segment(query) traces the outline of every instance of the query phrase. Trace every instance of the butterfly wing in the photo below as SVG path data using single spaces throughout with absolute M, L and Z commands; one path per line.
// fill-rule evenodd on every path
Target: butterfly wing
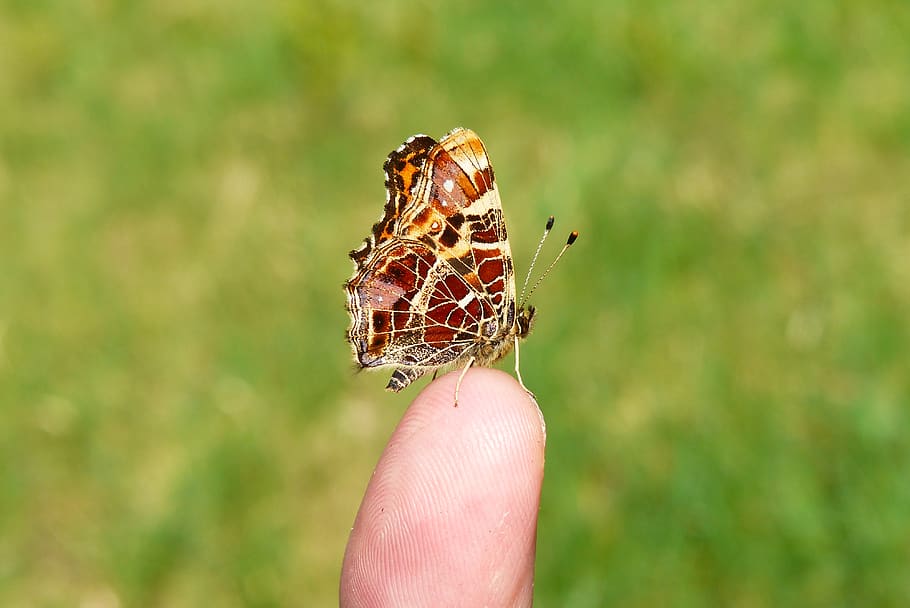
M 491 165 L 483 143 L 473 131 L 459 128 L 452 131 L 430 150 L 419 178 L 414 184 L 415 191 L 410 204 L 403 209 L 395 231 L 398 236 L 419 240 L 437 251 L 446 261 L 475 291 L 478 296 L 489 300 L 503 324 L 510 324 L 515 297 L 514 276 L 511 253 L 498 190 Z
M 381 243 L 376 250 L 377 254 L 347 283 L 348 307 L 354 322 L 348 333 L 358 362 L 362 367 L 398 366 L 387 388 L 397 391 L 429 371 L 456 361 L 475 344 L 484 331 L 489 331 L 488 320 L 495 319 L 493 308 L 489 302 L 476 296 L 471 286 L 430 248 L 417 241 L 392 239 Z
M 416 186 L 423 172 L 429 153 L 438 143 L 427 135 L 414 135 L 406 140 L 400 147 L 390 153 L 383 167 L 387 197 L 383 215 L 373 227 L 370 234 L 360 248 L 351 252 L 350 257 L 358 266 L 365 262 L 378 244 L 399 234 L 398 225 L 403 212 L 416 206 L 419 201 L 415 201 Z
M 349 311 L 353 320 L 349 335 L 357 361 L 362 367 L 397 366 L 387 388 L 397 391 L 430 370 L 455 361 L 483 343 L 495 340 L 515 323 L 515 290 L 511 255 L 498 191 L 485 147 L 473 131 L 457 128 L 437 143 L 427 136 L 413 136 L 390 155 L 385 165 L 388 198 L 384 214 L 360 249 L 350 253 L 357 267 L 354 277 L 346 284 Z

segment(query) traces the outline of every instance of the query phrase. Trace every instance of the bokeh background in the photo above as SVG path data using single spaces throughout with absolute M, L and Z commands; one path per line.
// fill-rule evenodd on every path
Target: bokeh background
M 343 332 L 348 323 L 341 284 L 352 272 L 346 253 L 360 243 L 385 202 L 381 162 L 407 135 L 468 126 L 483 136 L 496 168 L 519 275 L 525 270 L 547 215 L 557 215 L 557 243 L 574 227 L 582 237 L 536 295 L 538 327 L 522 351 L 523 376 L 537 393 L 549 423 L 548 465 L 540 518 L 536 595 L 539 606 L 905 606 L 910 598 L 910 5 L 900 1 L 844 2 L 436 2 L 18 1 L 0 4 L 0 604 L 7 606 L 328 606 L 336 603 L 339 568 L 350 525 L 380 450 L 415 392 L 384 393 L 385 374 L 354 374 Z

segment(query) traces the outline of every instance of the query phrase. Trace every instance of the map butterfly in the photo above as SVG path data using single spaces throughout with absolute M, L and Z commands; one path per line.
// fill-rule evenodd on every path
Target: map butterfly
M 364 368 L 390 367 L 394 369 L 386 390 L 398 392 L 423 375 L 451 365 L 464 367 L 455 388 L 455 406 L 462 379 L 471 365 L 491 365 L 515 348 L 516 376 L 526 390 L 519 371 L 518 342 L 529 334 L 535 314 L 535 307 L 524 307 L 524 296 L 517 299 L 512 260 L 498 189 L 485 147 L 475 132 L 457 127 L 438 142 L 425 135 L 412 136 L 390 154 L 384 165 L 387 195 L 384 213 L 360 248 L 349 253 L 356 267 L 353 277 L 344 285 L 352 323 L 347 333 L 358 365 Z M 532 266 L 554 221 L 551 216 L 532 262 Z M 573 231 L 551 267 L 579 235 Z

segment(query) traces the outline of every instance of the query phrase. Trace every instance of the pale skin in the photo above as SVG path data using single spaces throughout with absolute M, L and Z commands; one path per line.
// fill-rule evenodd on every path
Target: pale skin
M 545 425 L 536 403 L 513 377 L 500 371 L 484 368 L 470 368 L 460 385 L 458 408 L 453 407 L 452 394 L 461 371 L 452 372 L 429 384 L 413 401 L 387 444 L 368 486 L 353 527 L 345 553 L 340 584 L 341 607 L 430 606 L 530 606 L 532 602 L 537 520 L 544 465 Z

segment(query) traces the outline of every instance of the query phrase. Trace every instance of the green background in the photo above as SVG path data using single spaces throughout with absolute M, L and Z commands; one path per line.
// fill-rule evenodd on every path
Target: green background
M 484 138 L 497 172 L 518 272 L 523 274 L 547 215 L 557 215 L 555 242 L 576 227 L 581 238 L 535 296 L 538 326 L 522 351 L 523 376 L 545 410 L 550 438 L 538 542 L 536 597 L 539 606 L 905 606 L 910 601 L 910 140 L 910 8 L 906 2 L 437 2 L 18 1 L 0 4 L 0 600 L 3 606 L 314 606 L 335 604 L 342 551 L 363 490 L 384 443 L 416 389 L 395 396 L 382 391 L 387 374 L 354 374 L 343 332 L 348 322 L 341 285 L 353 269 L 346 253 L 363 239 L 384 204 L 381 163 L 409 134 L 469 126 Z

